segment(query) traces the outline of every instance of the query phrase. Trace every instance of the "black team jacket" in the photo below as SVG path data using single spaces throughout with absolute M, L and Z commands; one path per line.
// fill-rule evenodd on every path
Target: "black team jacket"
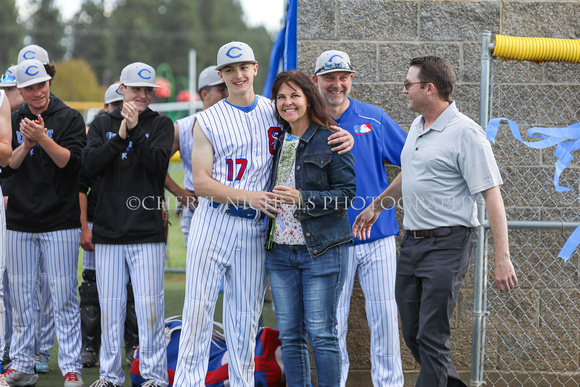
M 31 149 L 19 168 L 15 169 L 8 167 L 2 169 L 2 177 L 13 176 L 6 212 L 7 229 L 24 232 L 37 233 L 63 230 L 80 227 L 79 188 L 79 173 L 81 166 L 81 154 L 86 142 L 86 129 L 82 115 L 69 107 L 57 97 L 51 94 L 48 109 L 41 113 L 48 135 L 59 145 L 70 151 L 70 159 L 63 168 L 59 168 L 43 148 L 38 145 Z M 20 131 L 20 122 L 24 117 L 34 120 L 38 117 L 32 114 L 27 104 L 12 114 L 12 128 L 13 132 L 12 145 L 15 150 L 25 139 Z
M 117 135 L 123 118 L 118 109 L 108 114 L 104 114 L 95 118 L 90 127 L 86 147 L 81 154 L 84 167 L 98 189 L 93 219 L 93 243 L 118 244 L 151 243 L 164 242 L 164 225 L 162 215 L 164 186 L 174 135 L 174 128 L 171 120 L 148 108 L 138 116 L 138 125 L 128 132 L 126 140 Z

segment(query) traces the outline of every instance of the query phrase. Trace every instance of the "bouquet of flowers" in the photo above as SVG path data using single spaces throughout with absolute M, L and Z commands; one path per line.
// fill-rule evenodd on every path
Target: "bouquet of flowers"
M 285 139 L 282 146 L 275 183 L 275 185 L 286 184 L 291 173 L 294 173 L 294 167 L 296 152 L 296 148 L 299 142 L 299 138 L 288 134 L 286 134 Z M 276 224 L 279 216 L 273 220 L 272 227 L 268 236 L 267 247 L 268 249 L 272 248 L 276 231 Z M 281 221 L 281 225 L 283 228 L 283 224 Z

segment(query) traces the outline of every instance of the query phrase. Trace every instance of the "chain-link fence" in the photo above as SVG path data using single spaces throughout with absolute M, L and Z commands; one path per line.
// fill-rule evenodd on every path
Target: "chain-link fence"
M 476 277 L 479 263 L 481 276 L 480 291 L 475 290 L 471 385 L 516 386 L 580 386 L 580 293 L 579 260 L 576 252 L 568 262 L 557 256 L 574 227 L 580 223 L 579 170 L 574 161 L 563 171 L 559 184 L 570 188 L 568 192 L 555 192 L 553 182 L 556 158 L 553 154 L 555 147 L 542 150 L 531 149 L 514 138 L 507 125 L 501 124 L 493 147 L 504 181 L 502 191 L 508 219 L 511 255 L 519 281 L 516 291 L 501 295 L 493 285 L 493 244 L 487 227 L 482 239 L 484 248 L 476 265 Z M 485 53 L 489 43 L 489 34 L 484 33 L 482 45 L 482 125 L 487 122 L 486 118 L 504 117 L 516 122 L 525 141 L 535 141 L 526 136 L 527 129 L 534 127 L 565 127 L 580 121 L 580 64 L 564 63 L 543 63 L 500 60 Z M 489 73 L 485 68 L 487 59 L 489 64 Z

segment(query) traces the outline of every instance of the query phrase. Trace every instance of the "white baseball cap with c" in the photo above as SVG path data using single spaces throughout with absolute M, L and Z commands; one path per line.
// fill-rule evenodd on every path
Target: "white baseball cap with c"
M 315 75 L 320 75 L 328 73 L 340 71 L 344 71 L 353 73 L 355 72 L 352 67 L 349 56 L 344 52 L 336 50 L 330 50 L 322 53 L 318 58 L 316 62 Z
M 20 50 L 17 63 L 20 64 L 23 60 L 35 59 L 40 61 L 44 65 L 49 63 L 49 57 L 47 51 L 43 48 L 37 45 L 33 44 L 27 46 Z
M 108 87 L 105 94 L 104 103 L 108 104 L 116 102 L 121 101 L 123 100 L 123 96 L 120 92 L 119 89 L 120 83 L 114 83 Z
M 34 59 L 26 60 L 17 65 L 16 74 L 16 78 L 17 88 L 21 89 L 26 87 L 32 85 L 47 81 L 52 79 L 47 73 L 45 68 L 43 64 L 38 60 Z
M 17 66 L 15 65 L 10 67 L 6 70 L 6 71 L 0 78 L 0 88 L 11 87 L 15 87 L 16 85 L 16 72 Z
M 236 63 L 257 63 L 253 51 L 250 46 L 245 43 L 233 41 L 222 46 L 219 50 L 217 56 L 217 65 L 216 70 L 220 70 L 225 66 Z
M 136 62 L 126 66 L 121 73 L 120 79 L 120 83 L 126 86 L 139 87 L 146 87 L 158 88 L 162 87 L 155 84 L 156 78 L 156 73 L 153 67 L 141 62 Z
M 215 64 L 206 68 L 199 74 L 198 83 L 198 91 L 205 87 L 214 86 L 225 83 L 220 77 L 217 70 Z

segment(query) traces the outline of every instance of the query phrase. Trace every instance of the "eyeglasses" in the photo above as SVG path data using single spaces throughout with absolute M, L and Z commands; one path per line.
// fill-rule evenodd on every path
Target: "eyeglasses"
M 421 84 L 428 83 L 430 82 L 422 81 L 412 82 L 404 81 L 403 86 L 404 84 L 404 89 L 408 90 L 410 87 L 411 86 L 415 84 Z
M 0 78 L 0 83 L 14 83 L 15 81 L 15 76 L 11 75 L 3 74 Z
M 344 62 L 337 62 L 339 63 L 331 62 L 325 62 L 323 66 L 316 70 L 315 74 L 318 74 L 320 71 L 325 70 L 333 70 L 337 69 L 346 70 L 353 70 L 353 69 L 350 63 L 346 62 L 342 61 Z

